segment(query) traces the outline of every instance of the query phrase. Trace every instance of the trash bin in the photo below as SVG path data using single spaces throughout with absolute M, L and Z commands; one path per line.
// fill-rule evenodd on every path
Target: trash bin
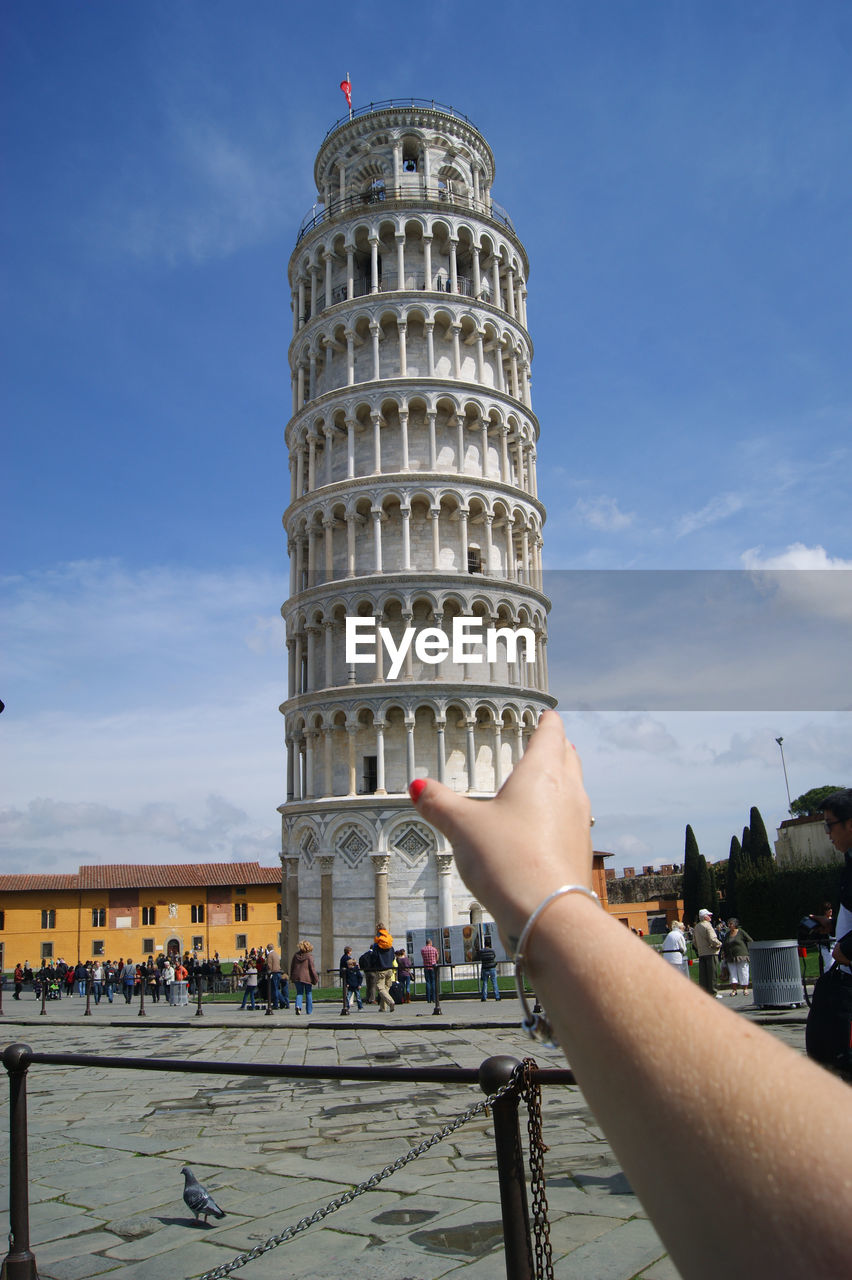
M 170 996 L 170 1005 L 188 1005 L 188 981 L 173 981 L 171 985 Z
M 752 942 L 749 947 L 750 973 L 754 1004 L 758 1007 L 796 1007 L 804 1004 L 802 981 L 797 941 L 788 939 Z

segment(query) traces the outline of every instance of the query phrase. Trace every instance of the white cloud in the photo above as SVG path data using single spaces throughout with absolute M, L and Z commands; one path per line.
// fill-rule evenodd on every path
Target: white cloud
M 194 854 L 231 858 L 235 841 L 248 839 L 252 844 L 256 843 L 257 833 L 251 831 L 248 814 L 220 796 L 209 796 L 201 813 L 201 820 L 181 815 L 174 803 L 150 803 L 132 811 L 116 809 L 102 803 L 41 798 L 30 801 L 25 809 L 10 809 L 0 812 L 0 838 L 4 844 L 13 843 L 24 848 L 32 843 L 49 845 L 54 840 L 64 842 L 71 837 L 85 836 L 101 845 L 101 838 L 108 842 L 145 842 L 150 848 L 151 861 L 160 861 L 161 847 L 166 846 L 164 853 L 176 848 Z
M 766 598 L 770 598 L 790 615 L 809 616 L 815 619 L 852 620 L 852 561 L 830 556 L 821 545 L 809 547 L 796 542 L 779 555 L 763 557 L 759 547 L 748 550 L 740 556 L 747 571 L 753 576 L 758 589 Z
M 619 719 L 603 728 L 601 732 L 602 739 L 623 750 L 636 750 L 656 755 L 671 753 L 678 748 L 677 741 L 660 721 L 648 715 L 640 714 Z
M 602 495 L 593 499 L 579 499 L 574 506 L 575 513 L 584 523 L 597 530 L 608 532 L 618 532 L 630 526 L 635 518 L 633 513 L 621 512 L 616 499 Z
M 274 575 L 242 570 L 207 572 L 159 567 L 130 568 L 115 559 L 59 565 L 47 571 L 9 578 L 4 585 L 8 619 L 6 709 L 2 719 L 9 755 L 4 780 L 9 807 L 0 824 L 3 871 L 57 865 L 50 851 L 65 850 L 69 864 L 83 862 L 275 859 L 280 843 L 280 823 L 274 809 L 283 801 L 283 724 L 277 708 L 286 692 L 283 625 L 275 610 L 283 586 Z
M 740 558 L 745 570 L 852 570 L 852 561 L 830 556 L 822 546 L 808 547 L 798 542 L 788 546 L 784 552 L 773 556 L 763 556 L 761 546 L 748 549 L 741 554 Z
M 648 864 L 655 860 L 650 858 L 652 847 L 648 842 L 628 833 L 614 836 L 611 843 L 612 847 L 609 851 L 616 855 L 617 865 L 622 866 L 633 863 L 640 866 Z M 612 861 L 606 865 L 613 866 Z M 661 857 L 658 862 L 665 861 Z
M 852 783 L 852 766 L 848 714 L 823 713 L 815 716 L 802 713 L 674 712 L 656 713 L 652 719 L 677 742 L 677 750 L 656 754 L 626 742 L 615 759 L 610 734 L 629 718 L 606 712 L 562 713 L 569 736 L 578 748 L 596 822 L 593 834 L 595 850 L 615 853 L 606 866 L 683 863 L 685 824 L 692 824 L 702 853 L 711 860 L 727 857 L 731 835 L 740 833 L 753 804 L 760 809 L 772 840 L 776 826 L 788 815 L 785 784 L 776 737 L 782 734 L 791 792 L 795 797 L 815 785 Z
M 10 711 L 18 704 L 30 711 L 43 705 L 62 708 L 72 703 L 108 713 L 133 705 L 164 704 L 171 708 L 209 692 L 213 681 L 220 688 L 225 671 L 230 690 L 245 680 L 269 680 L 275 674 L 285 679 L 284 631 L 277 607 L 287 587 L 276 575 L 243 568 L 210 572 L 159 566 L 130 568 L 114 558 L 61 564 L 43 571 L 8 578 L 2 583 L 7 623 L 5 654 L 7 701 Z
M 737 493 L 725 493 L 714 498 L 698 511 L 687 513 L 677 522 L 675 531 L 678 538 L 691 534 L 707 526 L 720 522 L 741 510 L 745 504 L 744 496 Z

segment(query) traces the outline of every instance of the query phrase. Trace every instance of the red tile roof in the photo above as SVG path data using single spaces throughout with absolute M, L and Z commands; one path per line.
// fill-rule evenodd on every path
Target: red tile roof
M 256 862 L 181 864 L 116 864 L 81 866 L 78 874 L 29 874 L 0 876 L 0 892 L 161 888 L 281 884 L 281 869 L 274 867 L 262 867 Z
M 76 890 L 79 886 L 79 879 L 77 875 L 61 874 L 24 874 L 0 876 L 0 892 L 51 890 Z

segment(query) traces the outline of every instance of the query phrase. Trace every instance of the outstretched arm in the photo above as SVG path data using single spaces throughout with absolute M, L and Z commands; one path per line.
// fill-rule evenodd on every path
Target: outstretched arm
M 848 1087 L 689 984 L 642 942 L 582 894 L 558 897 L 541 915 L 526 946 L 527 969 L 586 1098 L 678 1268 L 686 1278 L 716 1278 L 721 1264 L 729 1277 L 845 1275 L 852 1259 L 852 1182 L 845 1153 L 852 1150 L 852 1101 Z M 451 840 L 459 871 L 472 892 L 490 909 L 504 939 L 513 948 L 531 912 L 565 882 L 591 886 L 590 808 L 578 758 L 555 712 L 545 712 L 526 752 L 495 799 L 483 803 L 463 797 L 428 779 L 415 800 L 420 814 Z

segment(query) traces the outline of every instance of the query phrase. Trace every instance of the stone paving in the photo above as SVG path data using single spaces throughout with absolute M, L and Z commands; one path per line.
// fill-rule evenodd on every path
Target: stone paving
M 483 1095 L 466 1085 L 301 1081 L 36 1065 L 28 1073 L 31 1244 L 41 1280 L 190 1280 L 280 1232 L 403 1154 Z M 37 1050 L 269 1063 L 477 1067 L 494 1052 L 528 1057 L 532 1045 L 519 1031 L 517 1001 L 447 1000 L 440 1018 L 421 1002 L 382 1016 L 371 1006 L 342 1019 L 338 1005 L 316 1004 L 312 1017 L 283 1010 L 271 1017 L 223 1005 L 177 1008 L 147 1004 L 144 1020 L 134 1005 L 103 1003 L 86 1019 L 79 997 L 51 1004 L 45 1017 L 30 994 L 18 1002 L 5 998 L 0 1044 L 22 1041 Z M 341 1280 L 433 1280 L 457 1274 L 468 1280 L 498 1280 L 505 1272 L 491 1119 L 479 1116 L 430 1151 L 326 1220 L 235 1272 L 249 1280 Z M 545 1087 L 543 1103 L 545 1158 L 555 1274 L 582 1280 L 678 1280 L 676 1271 L 576 1087 Z M 181 1168 L 187 1162 L 228 1216 L 197 1225 L 183 1203 Z M 730 1002 L 739 1015 L 770 1023 L 775 1034 L 802 1050 L 805 1010 L 765 1017 L 744 999 Z M 540 1066 L 565 1066 L 559 1050 L 535 1048 Z M 0 1160 L 8 1167 L 8 1120 L 4 1117 Z M 2 1177 L 2 1210 L 8 1214 L 7 1177 Z M 8 1112 L 8 1089 L 3 1081 L 2 1106 Z

